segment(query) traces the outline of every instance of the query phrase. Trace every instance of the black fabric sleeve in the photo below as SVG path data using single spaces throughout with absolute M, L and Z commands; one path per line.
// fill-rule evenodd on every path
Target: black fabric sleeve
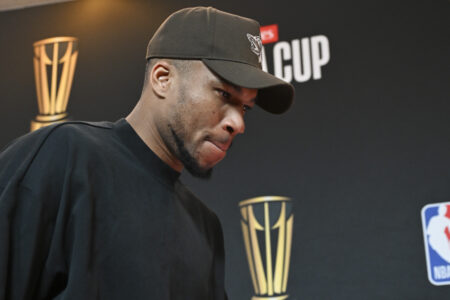
M 52 129 L 47 129 L 35 134 L 30 134 L 19 139 L 13 143 L 0 154 L 0 300 L 40 299 L 39 293 L 44 266 L 52 239 L 58 207 L 59 200 L 55 195 L 61 188 L 54 186 L 62 180 L 60 172 L 55 172 L 55 166 L 65 159 L 60 154 L 62 148 L 57 138 L 50 142 L 47 138 Z
M 225 287 L 225 261 L 224 242 L 223 233 L 221 225 L 219 219 L 213 214 L 214 225 L 215 245 L 214 266 L 215 288 L 215 300 L 228 299 L 226 294 Z
M 2 220 L 2 225 L 0 231 L 0 267 L 2 271 L 6 273 L 0 285 L 3 293 L 0 297 L 0 299 L 36 299 L 36 295 L 41 274 L 47 255 L 54 226 L 52 219 L 48 214 L 49 209 L 45 206 L 45 202 L 26 187 L 18 187 L 14 200 L 8 208 L 3 206 L 0 209 L 0 217 Z

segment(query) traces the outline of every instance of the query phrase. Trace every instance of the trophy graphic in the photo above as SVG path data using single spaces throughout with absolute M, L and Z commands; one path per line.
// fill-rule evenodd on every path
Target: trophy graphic
M 77 44 L 78 40 L 73 37 L 55 37 L 38 41 L 33 44 L 34 50 L 34 68 L 36 84 L 37 98 L 39 114 L 31 122 L 31 132 L 45 126 L 58 122 L 65 121 L 68 115 L 66 111 L 78 54 Z
M 251 299 L 254 300 L 281 300 L 289 298 L 286 292 L 287 287 L 289 268 L 292 241 L 293 225 L 292 203 L 290 199 L 286 197 L 276 196 L 265 196 L 244 200 L 239 203 L 241 215 L 241 222 L 248 263 L 255 294 Z

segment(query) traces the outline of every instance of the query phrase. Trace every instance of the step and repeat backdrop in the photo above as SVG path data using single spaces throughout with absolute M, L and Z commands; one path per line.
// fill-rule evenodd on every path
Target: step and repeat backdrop
M 230 299 L 358 299 L 447 299 L 450 292 L 450 41 L 450 2 L 446 0 L 380 1 L 318 0 L 240 1 L 236 0 L 200 1 L 179 0 L 131 1 L 81 0 L 0 12 L 0 148 L 17 137 L 53 121 L 64 120 L 114 121 L 127 115 L 139 99 L 144 77 L 146 44 L 159 25 L 172 12 L 184 7 L 205 5 L 256 19 L 261 23 L 263 69 L 296 86 L 295 104 L 289 112 L 281 116 L 271 115 L 256 107 L 246 117 L 246 133 L 237 138 L 226 159 L 215 168 L 212 179 L 205 181 L 183 174 L 182 179 L 220 218 L 224 232 L 226 256 L 226 288 Z

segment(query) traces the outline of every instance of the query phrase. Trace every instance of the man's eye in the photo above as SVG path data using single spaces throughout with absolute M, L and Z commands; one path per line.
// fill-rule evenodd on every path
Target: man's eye
M 219 89 L 217 89 L 217 90 L 222 97 L 226 99 L 230 99 L 231 98 L 231 94 L 223 90 Z
M 243 108 L 244 112 L 248 112 L 253 108 L 247 105 L 244 105 Z

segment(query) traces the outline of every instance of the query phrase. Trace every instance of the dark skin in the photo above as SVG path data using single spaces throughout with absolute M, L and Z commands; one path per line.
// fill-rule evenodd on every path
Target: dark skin
M 213 73 L 200 61 L 189 61 L 189 72 L 181 71 L 169 60 L 160 59 L 153 66 L 148 77 L 148 82 L 136 106 L 126 119 L 141 138 L 154 153 L 176 171 L 181 172 L 184 166 L 180 148 L 180 140 L 189 155 L 200 170 L 205 171 L 210 169 L 225 157 L 226 152 L 235 136 L 244 132 L 245 128 L 244 116 L 246 111 L 255 105 L 257 90 L 234 86 L 222 80 Z

